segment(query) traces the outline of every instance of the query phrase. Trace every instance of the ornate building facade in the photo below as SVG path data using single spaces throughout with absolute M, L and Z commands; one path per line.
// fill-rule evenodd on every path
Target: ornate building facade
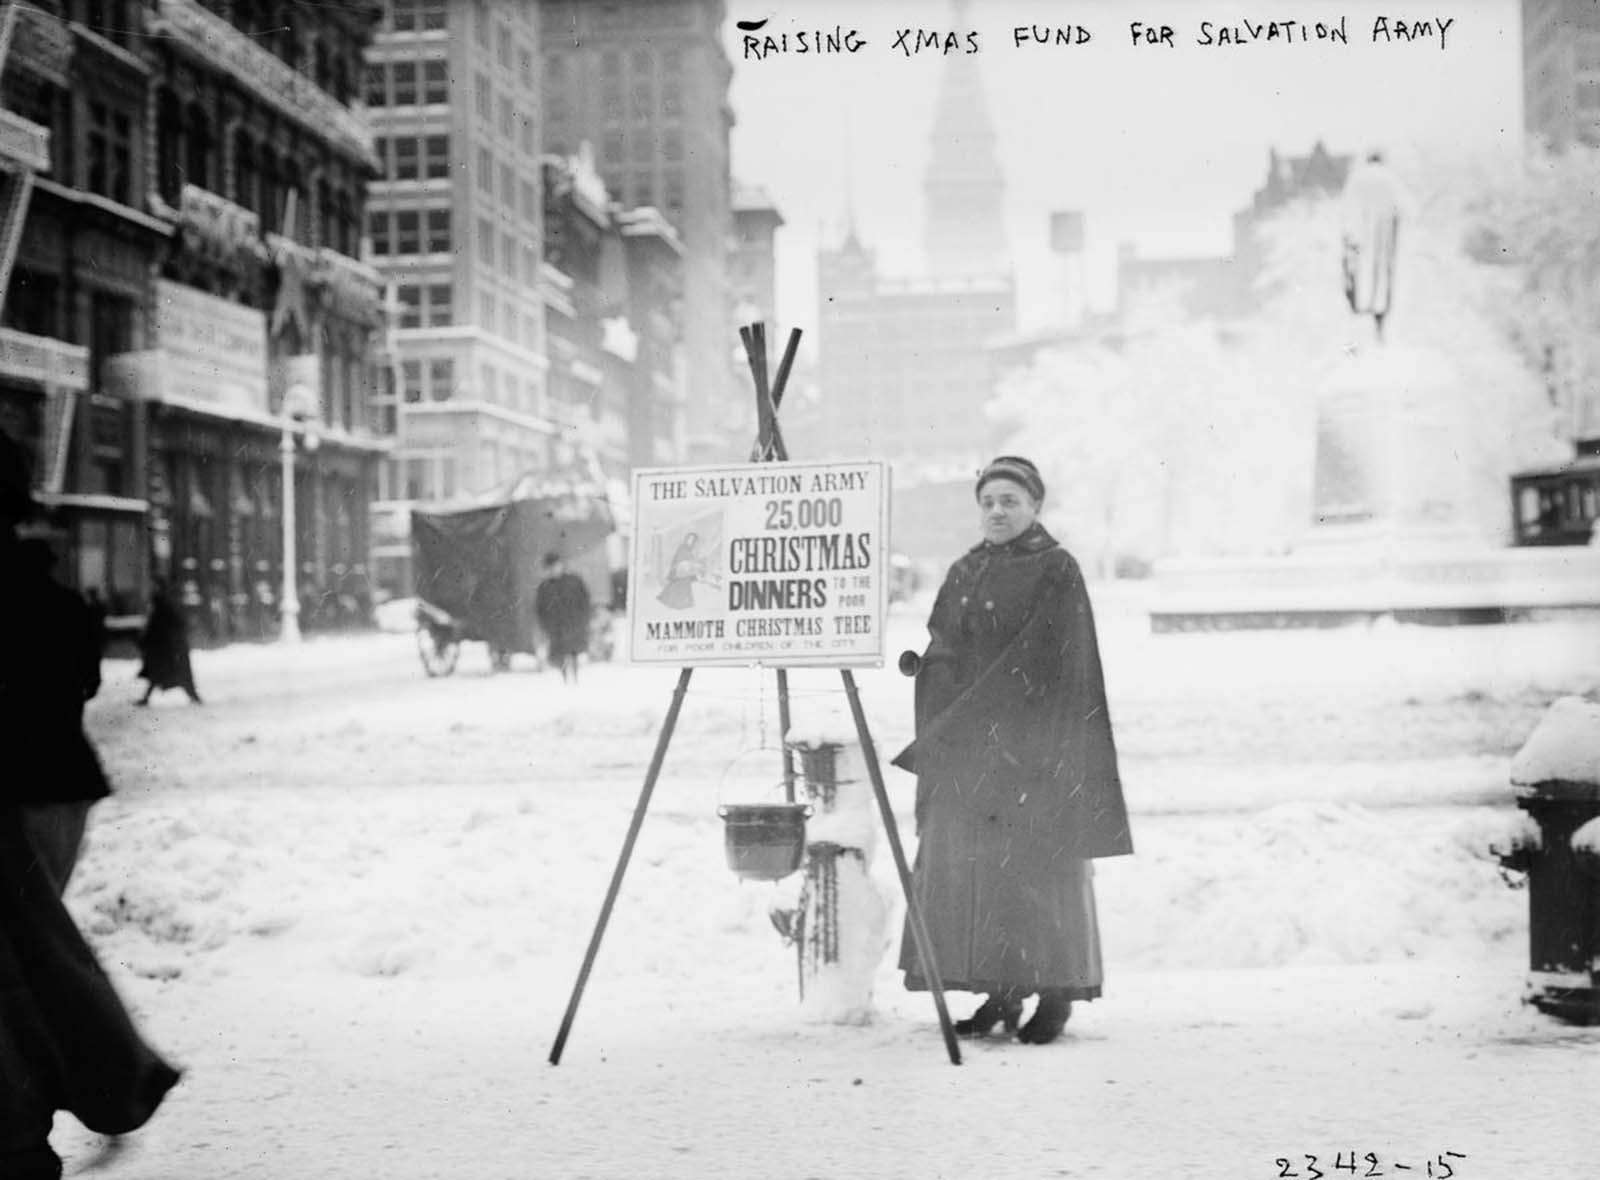
M 295 478 L 299 603 L 309 626 L 365 617 L 369 504 L 383 447 L 367 420 L 381 301 L 377 275 L 356 261 L 365 181 L 374 166 L 368 128 L 351 103 L 378 5 L 159 0 L 144 4 L 48 0 L 20 10 L 3 82 L 6 107 L 51 131 L 50 174 L 38 184 L 6 300 L 10 327 L 82 350 L 83 381 L 42 416 L 42 490 L 66 539 L 66 580 L 105 595 L 114 616 L 137 617 L 152 578 L 169 579 L 203 640 L 256 637 L 276 631 L 282 573 L 280 445 L 291 388 L 300 400 Z

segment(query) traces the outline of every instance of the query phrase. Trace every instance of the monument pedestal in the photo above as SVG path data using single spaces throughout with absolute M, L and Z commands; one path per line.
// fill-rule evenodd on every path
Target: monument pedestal
M 1544 610 L 1600 609 L 1600 548 L 1548 547 L 1535 550 L 1505 547 L 1503 532 L 1486 522 L 1482 505 L 1505 496 L 1504 488 L 1483 485 L 1498 478 L 1480 459 L 1469 433 L 1482 427 L 1468 420 L 1460 394 L 1461 378 L 1446 355 L 1412 346 L 1377 347 L 1343 359 L 1331 369 L 1318 392 L 1317 441 L 1311 527 L 1291 554 L 1279 558 L 1158 561 L 1150 611 L 1153 630 L 1332 625 L 1384 617 L 1423 622 L 1501 621 Z

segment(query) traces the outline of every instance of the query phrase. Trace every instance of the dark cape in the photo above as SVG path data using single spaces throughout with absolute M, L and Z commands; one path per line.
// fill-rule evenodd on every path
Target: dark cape
M 1077 562 L 1038 524 L 1004 546 L 977 545 L 953 565 L 937 597 L 928 625 L 931 637 L 916 683 L 916 738 L 892 763 L 918 775 L 917 813 L 919 829 L 936 794 L 952 795 L 968 813 L 994 817 L 1002 826 L 1043 840 L 1062 857 L 1086 859 L 1131 854 L 1132 847 L 1090 601 Z M 985 642 L 987 633 L 1013 636 L 999 648 Z
M 569 571 L 546 579 L 536 589 L 535 609 L 538 620 L 547 637 L 549 659 L 560 659 L 585 653 L 588 648 L 592 604 L 586 584 L 580 576 Z
M 193 689 L 194 685 L 186 623 L 179 607 L 163 592 L 153 596 L 146 624 L 138 642 L 142 663 L 138 676 L 158 689 L 183 688 Z

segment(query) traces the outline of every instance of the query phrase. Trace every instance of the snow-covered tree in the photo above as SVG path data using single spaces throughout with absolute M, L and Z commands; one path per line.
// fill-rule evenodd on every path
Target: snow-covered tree
M 1514 340 L 1540 375 L 1552 406 L 1560 413 L 1562 433 L 1572 440 L 1600 436 L 1600 149 L 1578 145 L 1558 154 L 1535 149 L 1513 169 L 1504 169 L 1483 185 L 1471 207 L 1471 244 L 1477 257 L 1509 266 L 1519 281 L 1508 291 L 1507 316 Z

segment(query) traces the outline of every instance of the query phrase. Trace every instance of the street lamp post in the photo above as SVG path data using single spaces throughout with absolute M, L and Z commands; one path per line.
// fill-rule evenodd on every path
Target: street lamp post
M 282 409 L 282 428 L 279 447 L 283 490 L 282 527 L 282 577 L 280 611 L 280 642 L 297 644 L 302 638 L 298 617 L 300 611 L 297 582 L 295 464 L 295 428 L 315 412 L 316 394 L 305 385 L 293 382 L 286 390 Z M 309 425 L 306 429 L 308 450 L 315 449 L 316 437 Z

